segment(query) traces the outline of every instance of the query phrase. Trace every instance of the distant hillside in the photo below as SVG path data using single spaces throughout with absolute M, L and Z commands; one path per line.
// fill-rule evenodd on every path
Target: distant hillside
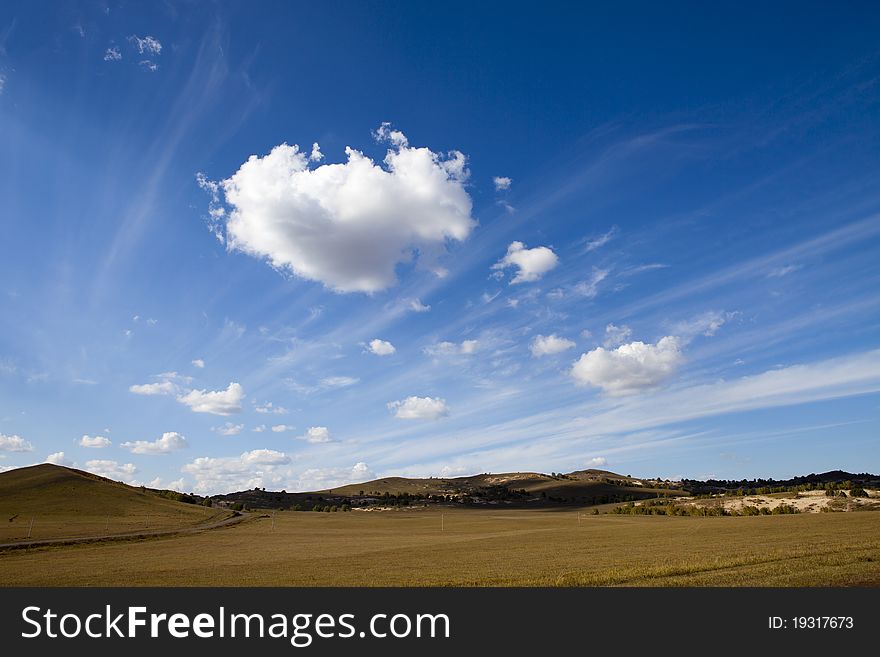
M 317 492 L 347 495 L 381 495 L 387 493 L 394 495 L 402 493 L 430 495 L 477 495 L 484 491 L 496 488 L 506 488 L 512 491 L 523 490 L 532 495 L 539 495 L 543 492 L 546 496 L 577 497 L 596 494 L 611 487 L 616 491 L 627 489 L 639 493 L 649 488 L 661 488 L 670 489 L 671 484 L 638 479 L 600 470 L 584 470 L 550 475 L 533 472 L 523 472 L 491 474 L 487 473 L 465 477 L 413 479 L 396 477 L 380 479 Z
M 640 479 L 600 470 L 583 470 L 562 474 L 547 474 L 524 472 L 492 474 L 488 473 L 464 477 L 446 478 L 414 478 L 390 477 L 335 488 L 303 493 L 273 492 L 257 489 L 213 497 L 224 504 L 243 504 L 255 508 L 293 508 L 297 505 L 306 510 L 317 504 L 361 506 L 427 504 L 459 504 L 480 505 L 491 504 L 518 505 L 548 505 L 571 504 L 588 505 L 635 500 L 682 493 L 681 487 L 676 483 Z
M 193 504 L 186 504 L 164 496 L 162 492 L 130 486 L 79 470 L 50 464 L 41 464 L 0 473 L 0 543 L 25 539 L 29 531 L 32 538 L 52 538 L 85 535 L 93 533 L 120 533 L 145 529 L 159 529 L 199 523 L 218 514 L 217 510 Z M 181 497 L 175 493 L 165 493 L 171 497 Z

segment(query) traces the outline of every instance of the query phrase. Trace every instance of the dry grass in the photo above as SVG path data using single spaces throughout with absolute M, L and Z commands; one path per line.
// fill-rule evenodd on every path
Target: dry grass
M 197 535 L 141 541 L 44 548 L 0 553 L 0 580 L 8 585 L 59 585 L 382 586 L 512 586 L 645 585 L 752 586 L 880 585 L 880 513 L 853 513 L 747 517 L 680 517 L 584 516 L 575 511 L 527 510 L 443 510 L 445 531 L 440 531 L 441 511 L 435 508 L 383 513 L 341 513 L 279 512 L 274 527 L 268 517 Z
M 75 470 L 49 465 L 40 465 L 3 473 L 0 479 L 0 543 L 26 540 L 30 531 L 30 538 L 34 540 L 129 533 L 139 531 L 176 529 L 202 523 L 228 515 L 222 511 L 194 505 L 184 504 L 138 489 Z

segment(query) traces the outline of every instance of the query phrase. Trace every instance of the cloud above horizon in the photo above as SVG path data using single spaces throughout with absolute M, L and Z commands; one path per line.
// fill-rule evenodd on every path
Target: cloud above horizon
M 259 487 L 273 486 L 277 489 L 287 487 L 293 476 L 289 466 L 291 459 L 286 453 L 269 449 L 255 449 L 243 453 L 236 457 L 199 457 L 183 466 L 182 471 L 192 476 L 195 480 L 194 491 L 202 494 L 223 493 L 233 490 L 243 490 Z
M 500 176 L 495 176 L 492 180 L 496 191 L 504 191 L 509 190 L 512 184 L 512 180 L 510 177 Z
M 554 355 L 575 347 L 576 343 L 568 339 L 560 337 L 555 334 L 545 335 L 537 335 L 533 340 L 530 346 L 530 350 L 534 358 L 548 355 Z
M 152 455 L 168 454 L 189 446 L 185 438 L 177 432 L 164 432 L 162 436 L 153 441 L 146 441 L 142 440 L 130 442 L 124 442 L 119 445 L 135 454 Z
M 133 477 L 138 472 L 138 468 L 133 463 L 127 463 L 121 464 L 114 460 L 104 460 L 98 459 L 87 461 L 85 465 L 86 470 L 92 473 L 106 478 L 131 484 L 137 484 Z
M 648 388 L 655 387 L 671 375 L 683 362 L 679 339 L 672 336 L 662 337 L 656 344 L 649 344 L 639 341 L 623 344 L 615 349 L 596 348 L 581 355 L 571 369 L 571 375 L 576 383 L 600 388 L 607 394 L 616 396 L 632 394 Z
M 0 452 L 4 451 L 9 452 L 29 452 L 34 451 L 33 445 L 29 442 L 17 435 L 8 435 L 0 433 Z
M 321 426 L 315 426 L 313 427 L 309 427 L 304 435 L 300 437 L 300 439 L 313 444 L 327 443 L 332 441 L 331 433 L 327 427 Z
M 411 147 L 405 135 L 384 123 L 375 134 L 377 141 L 390 145 L 382 164 L 377 164 L 358 150 L 346 146 L 347 162 L 322 164 L 311 168 L 309 154 L 285 143 L 273 148 L 267 156 L 251 156 L 232 176 L 220 182 L 228 209 L 222 216 L 227 248 L 268 260 L 272 266 L 340 293 L 362 292 L 372 294 L 396 285 L 396 266 L 420 259 L 425 267 L 440 269 L 437 260 L 445 253 L 447 241 L 464 241 L 477 223 L 471 216 L 472 201 L 464 185 L 468 177 L 465 156 L 456 150 L 442 155 L 424 147 Z
M 516 267 L 517 271 L 510 283 L 512 285 L 540 280 L 544 274 L 553 269 L 560 263 L 556 254 L 550 248 L 543 246 L 528 249 L 521 241 L 515 241 L 510 244 L 504 257 L 491 267 L 499 274 L 509 267 Z
M 245 396 L 244 388 L 237 382 L 231 382 L 225 390 L 212 391 L 204 390 L 191 390 L 187 393 L 177 397 L 177 401 L 191 408 L 195 413 L 206 413 L 225 416 L 241 412 L 242 408 L 241 402 Z
M 379 356 L 386 356 L 394 354 L 397 351 L 393 344 L 388 341 L 382 340 L 377 338 L 370 341 L 368 345 L 368 350 L 372 353 Z
M 92 436 L 85 434 L 80 438 L 79 444 L 81 447 L 98 449 L 110 447 L 112 444 L 111 440 L 103 436 L 98 435 Z
M 444 399 L 428 397 L 409 396 L 403 400 L 394 401 L 387 404 L 388 409 L 394 412 L 394 416 L 399 419 L 416 420 L 434 420 L 449 414 L 449 410 Z

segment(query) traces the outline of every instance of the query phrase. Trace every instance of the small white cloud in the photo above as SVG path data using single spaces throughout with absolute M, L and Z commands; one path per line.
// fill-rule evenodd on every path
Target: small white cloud
M 599 387 L 606 393 L 614 396 L 632 394 L 657 385 L 673 373 L 683 361 L 678 337 L 668 336 L 661 339 L 655 344 L 648 344 L 638 341 L 622 345 L 612 351 L 599 347 L 581 355 L 580 359 L 572 366 L 571 375 L 577 384 Z
M 110 447 L 112 444 L 111 440 L 103 436 L 98 435 L 94 436 L 90 436 L 86 434 L 82 436 L 79 442 L 79 446 L 87 448 L 93 448 L 98 449 Z
M 137 49 L 139 54 L 150 54 L 157 55 L 161 54 L 162 44 L 155 38 L 151 36 L 146 36 L 142 38 L 135 35 L 133 35 L 128 38 Z
M 512 183 L 512 179 L 508 177 L 497 176 L 493 178 L 493 183 L 496 191 L 500 191 L 509 190 Z
M 465 340 L 460 343 L 456 343 L 448 341 L 437 343 L 424 348 L 424 353 L 436 358 L 439 357 L 465 355 L 470 355 L 476 352 L 479 346 L 479 340 Z
M 599 468 L 603 467 L 607 465 L 607 459 L 604 457 L 598 456 L 600 457 L 594 457 L 588 460 L 587 463 L 588 468 Z
M 530 348 L 531 352 L 534 357 L 557 354 L 575 347 L 576 343 L 568 339 L 560 337 L 554 334 L 547 336 L 537 335 L 532 342 Z
M 246 426 L 243 424 L 235 424 L 231 422 L 226 422 L 222 427 L 212 427 L 212 430 L 221 435 L 228 436 L 232 436 L 240 434 Z
M 383 122 L 378 129 L 373 132 L 374 139 L 380 143 L 387 142 L 397 147 L 404 148 L 408 146 L 408 139 L 403 133 L 398 130 L 393 129 L 391 122 Z
M 48 455 L 45 460 L 46 463 L 62 466 L 70 466 L 74 463 L 68 459 L 67 459 L 64 451 L 60 451 Z
M 177 393 L 177 388 L 173 382 L 165 380 L 167 381 L 144 384 L 137 384 L 129 386 L 129 391 L 135 394 L 152 396 L 153 395 L 171 395 Z
M 315 142 L 312 146 L 311 153 L 308 159 L 312 162 L 319 162 L 324 159 L 324 156 L 320 149 L 319 143 Z
M 33 445 L 29 442 L 17 435 L 8 435 L 0 433 L 0 451 L 13 452 L 30 452 L 34 450 Z
M 176 432 L 165 432 L 162 436 L 154 441 L 137 441 L 121 443 L 121 447 L 127 449 L 133 453 L 137 454 L 156 455 L 166 454 L 188 447 L 187 442 L 183 436 Z
M 591 337 L 592 337 L 592 332 L 588 329 L 583 329 L 580 333 L 580 337 L 587 339 Z
M 375 355 L 384 356 L 393 355 L 396 351 L 394 345 L 387 341 L 379 339 L 373 339 L 368 345 L 368 350 Z
M 104 61 L 118 61 L 122 59 L 122 55 L 117 46 L 112 46 L 107 48 L 103 57 Z
M 295 429 L 295 427 L 290 425 L 282 424 L 278 424 L 271 427 L 271 431 L 276 433 L 280 433 Z
M 159 321 L 160 320 L 158 320 L 154 318 L 149 318 L 146 320 L 148 325 L 153 326 L 157 325 Z
M 603 344 L 607 348 L 611 348 L 616 347 L 626 342 L 632 336 L 632 331 L 630 327 L 625 325 L 619 326 L 609 323 L 605 329 L 605 339 Z
M 460 346 L 460 352 L 465 355 L 474 353 L 477 349 L 478 345 L 478 340 L 463 340 Z
M 272 401 L 268 401 L 262 405 L 255 406 L 256 413 L 267 414 L 272 414 L 283 415 L 288 413 L 288 409 L 281 406 L 275 406 Z
M 266 431 L 266 427 L 265 423 L 260 425 L 256 426 L 252 429 L 252 432 L 261 433 Z
M 180 385 L 191 383 L 191 377 L 180 375 L 176 372 L 165 372 L 155 376 L 158 381 L 154 383 L 133 385 L 129 387 L 129 391 L 135 394 L 146 395 L 169 395 L 176 394 L 179 390 Z
M 204 369 L 205 365 L 205 361 L 202 359 L 193 359 L 191 362 L 193 366 L 200 369 Z
M 418 313 L 430 312 L 432 306 L 423 304 L 418 298 L 408 299 L 408 306 L 409 310 Z
M 595 298 L 598 294 L 599 284 L 607 278 L 609 270 L 600 269 L 594 266 L 590 276 L 587 280 L 581 282 L 574 286 L 574 292 L 579 295 L 590 299 Z
M 86 470 L 103 477 L 110 479 L 123 481 L 127 483 L 133 483 L 132 479 L 133 475 L 137 473 L 138 469 L 134 464 L 130 463 L 121 464 L 113 460 L 91 460 L 86 462 Z
M 493 270 L 501 271 L 514 265 L 519 270 L 509 284 L 514 284 L 537 281 L 546 273 L 558 265 L 559 259 L 551 249 L 543 246 L 529 249 L 521 242 L 515 241 L 509 245 L 506 256 L 492 266 Z
M 148 70 L 152 72 L 156 72 L 160 66 L 151 60 L 140 60 L 139 65 Z
M 770 278 L 779 278 L 784 277 L 801 269 L 803 265 L 795 264 L 791 264 L 775 268 L 768 272 L 767 277 Z
M 394 412 L 395 417 L 400 419 L 433 420 L 448 415 L 449 411 L 447 406 L 445 400 L 438 398 L 410 396 L 405 399 L 391 402 L 387 404 L 388 409 Z
M 300 437 L 300 439 L 315 444 L 332 442 L 332 438 L 329 430 L 327 427 L 319 426 L 314 427 L 309 427 L 304 435 Z
M 215 414 L 223 416 L 241 412 L 241 401 L 246 396 L 243 388 L 238 382 L 231 382 L 225 390 L 214 391 L 200 390 L 192 390 L 185 394 L 177 397 L 177 401 L 191 408 L 194 412 Z

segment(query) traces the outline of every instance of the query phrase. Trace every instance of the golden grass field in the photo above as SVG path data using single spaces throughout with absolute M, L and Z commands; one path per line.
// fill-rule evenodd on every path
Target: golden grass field
M 189 535 L 134 541 L 120 541 L 0 552 L 0 581 L 6 585 L 151 586 L 682 586 L 880 586 L 880 513 L 862 512 L 749 517 L 688 517 L 588 515 L 572 510 L 500 510 L 427 508 L 403 511 L 335 513 L 277 512 L 274 525 L 270 517 L 255 518 L 234 526 Z

